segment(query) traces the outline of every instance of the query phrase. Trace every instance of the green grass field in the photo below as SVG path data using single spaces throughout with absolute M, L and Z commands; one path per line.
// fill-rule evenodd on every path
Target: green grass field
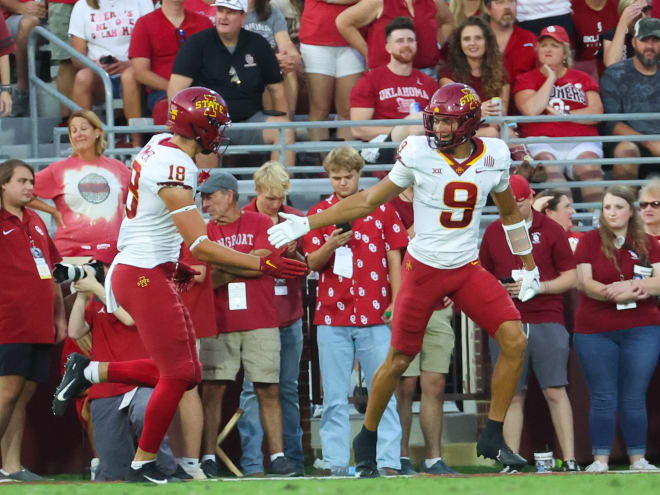
M 582 474 L 560 474 L 476 475 L 450 478 L 444 477 L 379 478 L 371 480 L 349 479 L 326 479 L 312 478 L 285 480 L 222 480 L 214 482 L 194 482 L 163 485 L 134 485 L 123 483 L 101 483 L 62 481 L 44 484 L 0 484 L 0 495 L 81 495 L 91 493 L 95 495 L 172 495 L 221 493 L 235 495 L 413 495 L 529 495 L 571 494 L 600 495 L 608 494 L 627 495 L 657 494 L 660 490 L 660 474 Z

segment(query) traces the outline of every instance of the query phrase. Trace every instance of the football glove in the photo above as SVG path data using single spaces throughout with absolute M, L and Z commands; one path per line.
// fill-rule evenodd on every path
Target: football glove
M 263 274 L 278 278 L 295 278 L 304 275 L 307 271 L 307 265 L 304 263 L 293 259 L 281 257 L 281 256 L 274 253 L 260 258 L 260 270 Z
M 269 239 L 270 244 L 277 248 L 279 248 L 301 237 L 310 231 L 309 220 L 307 217 L 284 213 L 278 213 L 285 221 L 273 226 L 268 229 Z
M 522 303 L 531 299 L 536 295 L 537 295 L 540 289 L 540 277 L 538 267 L 536 267 L 532 270 L 523 270 L 523 275 L 520 290 L 518 297 Z

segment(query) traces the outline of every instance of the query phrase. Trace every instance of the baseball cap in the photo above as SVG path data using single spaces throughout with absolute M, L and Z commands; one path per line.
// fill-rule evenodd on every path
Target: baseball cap
M 225 7 L 229 9 L 242 11 L 247 13 L 248 9 L 248 0 L 217 0 L 211 5 L 214 7 Z
M 644 39 L 652 36 L 660 38 L 660 19 L 648 17 L 639 19 L 635 25 L 634 33 L 634 37 L 640 40 L 644 40 Z
M 226 172 L 218 170 L 212 170 L 210 173 L 210 177 L 197 188 L 200 193 L 211 194 L 220 189 L 231 190 L 238 196 L 238 181 L 234 176 Z
M 516 201 L 519 202 L 529 198 L 533 195 L 533 191 L 531 189 L 528 181 L 523 177 L 519 175 L 515 174 L 510 176 L 509 181 L 511 190 Z
M 106 265 L 111 265 L 114 259 L 118 253 L 116 241 L 110 243 L 98 244 L 94 252 L 93 259 L 102 263 Z
M 570 43 L 568 35 L 566 31 L 562 26 L 556 25 L 551 25 L 543 29 L 537 38 L 540 40 L 544 37 L 549 37 L 559 42 L 564 43 Z

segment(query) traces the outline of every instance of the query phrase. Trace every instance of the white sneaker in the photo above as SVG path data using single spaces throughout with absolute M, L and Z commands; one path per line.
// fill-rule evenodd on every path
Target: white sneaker
M 597 460 L 585 468 L 584 472 L 601 473 L 608 472 L 609 469 L 608 464 Z
M 629 470 L 632 471 L 655 472 L 660 471 L 660 469 L 654 465 L 648 462 L 645 458 L 642 458 L 630 465 Z

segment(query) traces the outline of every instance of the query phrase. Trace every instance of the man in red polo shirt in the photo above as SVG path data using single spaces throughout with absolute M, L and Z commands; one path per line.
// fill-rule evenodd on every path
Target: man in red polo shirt
M 297 474 L 304 475 L 304 461 L 299 404 L 298 382 L 303 344 L 302 321 L 303 310 L 302 301 L 302 286 L 305 279 L 274 279 L 274 298 L 278 318 L 280 345 L 279 397 L 282 410 L 284 454 L 293 464 Z M 279 212 L 303 215 L 299 210 L 284 204 L 290 185 L 289 173 L 281 163 L 276 161 L 267 161 L 253 175 L 257 196 L 242 210 L 261 213 L 269 217 L 274 224 L 280 221 Z M 245 378 L 240 399 L 240 407 L 244 412 L 237 425 L 240 434 L 242 451 L 241 468 L 246 475 L 263 472 L 263 456 L 262 452 L 263 432 L 259 418 L 258 403 L 253 384 Z M 302 248 L 302 240 L 288 244 L 284 255 L 303 261 Z
M 155 104 L 168 97 L 166 93 L 175 58 L 180 47 L 190 36 L 202 30 L 212 27 L 212 22 L 204 15 L 185 9 L 183 3 L 179 0 L 163 0 L 161 8 L 139 18 L 131 35 L 131 40 L 129 50 L 129 57 L 139 83 L 145 86 L 147 93 L 147 105 L 150 111 L 154 111 Z M 154 124 L 164 124 L 166 119 L 167 104 L 161 104 L 162 112 L 154 112 Z
M 279 327 L 274 294 L 275 283 L 272 277 L 262 277 L 258 271 L 246 270 L 239 277 L 220 270 L 214 270 L 216 321 L 219 336 L 201 340 L 199 353 L 202 366 L 204 421 L 204 432 L 202 446 L 202 469 L 208 477 L 217 477 L 219 472 L 214 453 L 220 424 L 222 399 L 228 383 L 235 380 L 242 363 L 246 377 L 253 384 L 258 401 L 262 426 L 267 438 L 270 455 L 270 473 L 284 476 L 294 476 L 297 472 L 284 453 L 282 427 L 282 412 L 279 399 L 280 345 Z M 207 226 L 208 237 L 212 241 L 240 252 L 266 256 L 275 249 L 268 243 L 266 230 L 274 223 L 266 216 L 252 211 L 241 211 L 238 206 L 238 181 L 230 174 L 217 170 L 198 188 L 202 195 L 202 207 L 212 217 Z
M 333 475 L 347 475 L 350 455 L 350 427 L 347 395 L 354 358 L 357 353 L 369 389 L 374 372 L 386 356 L 390 345 L 392 308 L 401 281 L 401 250 L 407 246 L 408 238 L 406 230 L 392 206 L 382 205 L 370 214 L 357 220 L 351 225 L 330 226 L 311 231 L 304 236 L 304 248 L 310 269 L 318 271 L 320 276 L 314 322 L 317 326 L 317 339 L 323 388 L 323 409 L 320 432 L 324 465 Z M 358 192 L 358 181 L 365 162 L 356 150 L 348 146 L 340 146 L 329 153 L 323 162 L 335 193 L 309 210 L 309 214 L 317 213 Z M 379 469 L 391 473 L 400 469 L 401 428 L 394 398 L 390 398 L 378 429 L 377 463 Z
M 532 255 L 540 273 L 540 290 L 537 296 L 523 303 L 518 298 L 523 267 L 520 258 L 510 253 L 500 219 L 495 221 L 486 229 L 480 249 L 479 258 L 483 267 L 499 279 L 509 293 L 521 315 L 521 321 L 529 342 L 524 355 L 523 367 L 516 394 L 506 414 L 504 432 L 506 443 L 515 451 L 519 449 L 523 423 L 523 409 L 530 361 L 549 407 L 553 423 L 564 459 L 563 470 L 576 471 L 580 469 L 575 460 L 572 410 L 566 390 L 570 338 L 564 323 L 563 294 L 576 286 L 576 262 L 564 230 L 558 223 L 532 208 L 533 193 L 526 179 L 519 175 L 511 175 L 510 186 L 521 214 L 527 223 L 533 247 Z M 494 363 L 499 353 L 499 346 L 491 337 L 490 346 Z
M 537 56 L 534 48 L 537 38 L 535 34 L 518 26 L 516 22 L 517 0 L 485 0 L 486 11 L 490 19 L 489 25 L 497 40 L 500 51 L 503 55 L 504 64 L 511 87 L 519 74 L 530 71 L 535 67 Z M 511 98 L 509 108 L 509 113 L 517 113 Z
M 3 446 L 10 446 L 6 451 L 3 447 L 0 481 L 7 478 L 19 481 L 36 481 L 44 479 L 22 467 L 20 462 L 21 452 L 21 439 L 24 431 L 26 406 L 34 394 L 38 383 L 48 383 L 50 349 L 53 343 L 61 342 L 65 338 L 67 325 L 60 288 L 54 283 L 51 273 L 53 264 L 62 260 L 48 233 L 46 226 L 38 215 L 24 206 L 33 199 L 34 171 L 30 166 L 19 160 L 12 159 L 0 164 L 1 207 L 0 212 L 0 270 L 3 275 L 3 282 L 0 286 L 0 391 L 0 436 Z

